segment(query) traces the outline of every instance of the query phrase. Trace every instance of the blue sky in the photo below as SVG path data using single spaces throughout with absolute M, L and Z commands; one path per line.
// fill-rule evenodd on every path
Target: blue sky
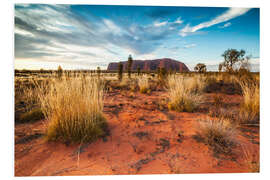
M 221 54 L 229 48 L 244 49 L 247 55 L 252 55 L 251 63 L 254 71 L 259 71 L 259 13 L 259 8 L 225 8 L 203 7 L 176 7 L 154 6 L 105 6 L 83 5 L 63 5 L 17 4 L 15 7 L 15 27 L 14 31 L 15 35 L 15 68 L 20 69 L 55 69 L 59 64 L 65 69 L 95 69 L 99 65 L 102 69 L 106 69 L 109 62 L 115 62 L 127 60 L 129 54 L 133 55 L 133 59 L 152 59 L 168 57 L 185 63 L 191 69 L 198 63 L 206 63 L 208 70 L 217 70 L 217 65 L 223 60 Z

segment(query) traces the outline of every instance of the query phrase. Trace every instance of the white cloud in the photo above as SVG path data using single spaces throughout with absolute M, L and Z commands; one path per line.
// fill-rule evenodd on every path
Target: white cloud
M 23 30 L 15 27 L 14 32 L 15 33 L 26 36 L 34 37 L 34 34 L 28 31 Z
M 183 46 L 183 48 L 187 49 L 190 48 L 195 47 L 197 45 L 193 43 L 194 44 L 188 44 Z
M 113 21 L 107 19 L 103 19 L 104 24 L 108 27 L 108 30 L 112 32 L 117 34 L 121 34 L 122 33 L 122 29 L 116 25 Z
M 201 23 L 195 26 L 191 27 L 189 24 L 185 26 L 182 30 L 181 29 L 179 34 L 182 36 L 185 36 L 191 33 L 193 33 L 201 29 L 209 27 L 220 23 L 225 22 L 242 15 L 249 11 L 251 9 L 249 8 L 229 8 L 229 10 L 228 10 L 222 14 L 209 21 Z
M 154 22 L 154 26 L 157 27 L 165 26 L 168 22 L 169 21 L 165 21 L 163 22 Z
M 178 17 L 176 21 L 174 23 L 178 24 L 182 24 L 183 22 L 183 20 L 181 20 L 181 17 Z
M 227 23 L 223 24 L 225 25 L 219 26 L 219 28 L 225 28 L 231 26 L 231 23 L 229 22 Z

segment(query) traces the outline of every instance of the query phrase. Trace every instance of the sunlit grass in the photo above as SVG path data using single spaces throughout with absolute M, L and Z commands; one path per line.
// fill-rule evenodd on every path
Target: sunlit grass
M 140 76 L 142 77 L 138 77 L 138 81 L 139 91 L 142 93 L 148 93 L 150 90 L 150 85 L 148 79 L 148 77 L 146 76 Z
M 168 79 L 168 84 L 169 90 L 168 88 L 169 98 L 169 102 L 168 107 L 170 110 L 174 110 L 180 112 L 184 111 L 189 112 L 193 112 L 201 103 L 203 99 L 200 93 L 201 93 L 202 87 L 203 89 L 202 81 L 200 81 L 196 78 L 191 77 L 187 78 L 176 76 L 170 76 Z
M 259 81 L 255 80 L 257 81 L 238 81 L 242 89 L 243 95 L 243 102 L 241 103 L 240 110 L 240 118 L 241 122 L 245 123 L 248 122 L 258 122 L 260 114 L 260 90 Z
M 67 78 L 63 77 L 61 80 L 57 79 L 52 80 L 48 85 L 39 86 L 38 95 L 43 113 L 48 120 L 47 137 L 48 140 L 58 140 L 76 142 L 82 142 L 91 141 L 105 134 L 104 129 L 106 125 L 106 121 L 103 115 L 103 86 L 102 81 L 96 78 L 85 77 Z

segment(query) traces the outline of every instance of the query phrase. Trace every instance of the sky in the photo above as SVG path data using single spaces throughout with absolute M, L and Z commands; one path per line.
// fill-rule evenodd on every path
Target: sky
M 183 62 L 192 70 L 197 63 L 205 63 L 208 70 L 217 71 L 218 64 L 223 61 L 222 53 L 229 48 L 246 50 L 246 55 L 251 55 L 252 71 L 259 71 L 260 50 L 259 8 L 197 7 L 135 6 L 85 5 L 57 5 L 35 4 L 15 4 L 14 31 L 14 51 L 15 59 L 14 63 L 15 69 L 55 69 L 60 65 L 65 69 L 95 69 L 99 67 L 102 69 L 107 69 L 108 63 L 113 62 L 126 61 L 130 53 L 135 60 L 147 60 L 161 58 L 171 58 Z

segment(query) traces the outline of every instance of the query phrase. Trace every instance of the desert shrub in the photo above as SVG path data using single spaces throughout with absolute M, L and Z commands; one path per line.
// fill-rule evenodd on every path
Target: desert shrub
M 222 112 L 223 100 L 222 96 L 215 94 L 213 100 L 213 108 L 212 106 L 209 110 L 209 115 L 213 117 L 218 117 L 222 115 Z
M 97 67 L 97 72 L 98 78 L 100 78 L 101 72 L 101 71 L 100 67 Z
M 241 123 L 256 123 L 259 121 L 260 111 L 260 91 L 259 82 L 255 81 L 240 81 L 239 79 L 239 83 L 242 89 L 243 93 L 243 102 L 241 103 L 240 110 L 240 116 L 239 118 Z
M 238 70 L 237 64 L 238 64 L 244 61 L 245 60 L 245 56 L 244 58 L 246 52 L 243 50 L 239 50 L 239 51 L 235 49 L 228 49 L 221 55 L 224 57 L 224 61 L 219 65 L 219 70 L 221 71 L 223 69 L 227 72 L 232 73 Z M 248 58 L 247 56 L 246 58 Z
M 128 89 L 130 83 L 130 79 L 126 78 L 123 78 L 121 82 L 119 82 L 119 88 L 122 89 Z
M 23 103 L 25 106 L 26 111 L 31 111 L 31 109 L 39 104 L 38 97 L 38 92 L 36 88 L 37 83 L 38 84 L 41 84 L 38 79 L 34 80 L 35 79 L 32 79 L 28 81 L 30 82 L 23 85 L 20 87 L 22 91 L 21 101 L 23 101 Z M 42 82 L 43 84 L 45 83 L 43 82 Z
M 206 65 L 202 63 L 198 63 L 194 68 L 194 70 L 200 73 L 205 73 L 207 70 Z
M 122 81 L 123 75 L 123 64 L 120 62 L 119 61 L 118 68 L 118 77 L 119 81 Z
M 128 74 L 128 78 L 131 78 L 131 73 L 132 67 L 133 59 L 131 55 L 129 55 L 128 59 L 127 68 Z
M 109 85 L 109 86 L 111 90 L 114 89 L 124 90 L 128 90 L 130 89 L 131 91 L 131 88 L 136 88 L 134 87 L 130 87 L 136 84 L 136 82 L 132 81 L 132 80 L 125 77 L 124 79 L 123 77 L 121 81 L 112 80 Z
M 220 92 L 226 94 L 231 94 L 229 95 L 236 94 L 240 94 L 242 93 L 241 88 L 239 84 L 236 80 L 236 76 L 231 74 L 225 73 L 222 74 L 209 76 L 205 79 L 206 84 L 204 90 L 204 92 L 211 93 L 215 93 Z
M 137 75 L 140 76 L 141 72 L 141 68 L 139 66 L 137 69 Z
M 220 81 L 216 79 L 218 78 L 211 76 L 207 76 L 205 80 L 206 86 L 205 84 L 204 92 L 210 93 L 213 92 L 217 92 L 221 90 L 221 86 L 223 85 L 223 81 Z
M 40 110 L 40 104 L 38 99 L 38 95 L 37 86 L 41 84 L 48 84 L 50 80 L 48 79 L 32 78 L 30 78 L 26 80 L 16 80 L 15 83 L 15 122 L 18 123 L 22 123 L 33 122 L 45 118 Z
M 186 85 L 189 90 L 190 91 L 194 93 L 198 94 L 202 92 L 205 86 L 205 79 L 199 75 L 198 75 L 191 77 L 187 78 L 187 80 L 185 81 L 187 81 Z
M 158 67 L 157 72 L 157 76 L 158 82 L 161 87 L 166 87 L 166 83 L 168 75 L 167 71 L 163 66 L 162 68 Z
M 201 138 L 204 143 L 208 145 L 213 149 L 214 153 L 220 154 L 231 154 L 232 150 L 232 149 L 236 144 L 236 129 L 231 125 L 230 120 L 223 118 L 219 118 L 217 119 L 212 119 L 200 120 L 199 122 L 199 126 L 197 131 L 197 135 Z
M 149 93 L 151 91 L 149 81 L 147 77 L 145 76 L 141 76 L 143 77 L 138 78 L 138 83 L 139 89 L 141 93 Z
M 63 74 L 63 70 L 61 66 L 59 65 L 57 70 L 57 74 L 58 78 L 61 78 Z
M 102 113 L 103 109 L 103 84 L 100 80 L 93 78 L 85 78 L 87 79 L 77 78 L 67 79 L 63 78 L 61 81 L 57 79 L 52 81 L 48 86 L 39 86 L 39 99 L 41 104 L 41 108 L 46 118 L 49 120 L 47 128 L 47 136 L 46 136 L 48 140 L 56 140 L 72 142 L 83 142 L 90 141 L 94 140 L 99 137 L 105 135 L 104 129 L 106 128 L 106 121 Z
M 134 80 L 130 82 L 129 87 L 130 91 L 135 92 L 139 89 L 138 86 L 138 80 Z
M 40 108 L 35 108 L 31 109 L 31 110 L 21 114 L 17 120 L 17 122 L 21 123 L 30 122 L 34 122 L 39 120 L 44 119 L 44 115 Z
M 219 106 L 214 106 L 209 109 L 209 111 L 208 115 L 212 117 L 219 118 L 221 118 L 229 120 L 233 126 L 234 124 L 236 127 L 239 123 L 239 110 L 236 108 L 226 108 Z
M 184 78 L 175 76 L 172 76 L 168 78 L 168 84 L 169 90 L 168 88 L 169 94 L 169 98 L 170 100 L 168 104 L 168 109 L 173 110 L 180 112 L 184 111 L 187 112 L 192 112 L 199 106 L 202 101 L 202 97 L 199 91 L 198 87 L 200 87 L 200 85 L 194 85 L 197 83 L 190 82 L 191 79 Z

